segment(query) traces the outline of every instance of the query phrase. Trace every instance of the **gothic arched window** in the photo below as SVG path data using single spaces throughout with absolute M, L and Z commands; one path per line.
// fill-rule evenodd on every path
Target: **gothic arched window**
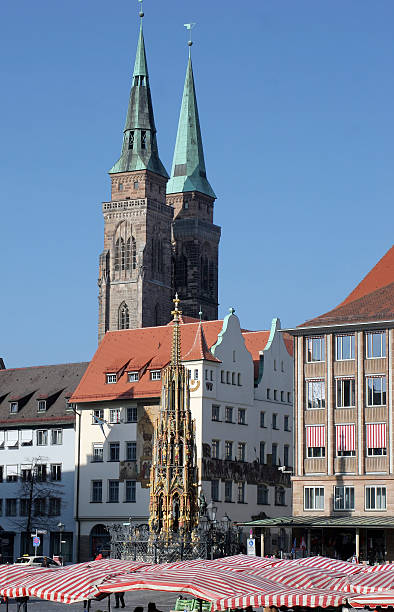
M 125 268 L 125 246 L 123 238 L 122 239 L 121 237 L 117 239 L 115 246 L 115 270 L 117 271 L 126 269 Z
M 126 270 L 135 270 L 136 268 L 137 257 L 136 252 L 136 242 L 135 238 L 132 236 L 130 237 L 129 237 L 127 241 L 126 256 Z
M 119 308 L 118 325 L 118 329 L 122 330 L 123 329 L 129 329 L 129 310 L 127 304 L 123 302 L 120 306 Z

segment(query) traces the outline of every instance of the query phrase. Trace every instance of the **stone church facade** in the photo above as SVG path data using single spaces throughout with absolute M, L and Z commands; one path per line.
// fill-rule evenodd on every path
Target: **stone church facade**
M 191 59 L 189 55 L 172 169 L 169 177 L 159 157 L 142 25 L 141 24 L 120 158 L 110 170 L 111 184 L 111 200 L 102 204 L 104 220 L 104 247 L 99 264 L 99 342 L 107 331 L 162 325 L 167 323 L 174 293 L 178 292 L 182 299 L 184 316 L 198 317 L 201 310 L 203 319 L 213 320 L 218 318 L 218 247 L 221 229 L 213 223 L 213 210 L 216 196 L 207 180 Z

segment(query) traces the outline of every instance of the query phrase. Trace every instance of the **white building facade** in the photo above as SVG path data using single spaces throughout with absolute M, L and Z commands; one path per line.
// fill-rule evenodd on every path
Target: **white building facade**
M 181 324 L 181 338 L 183 362 L 190 371 L 190 405 L 196 425 L 196 445 L 200 480 L 199 485 L 207 503 L 214 507 L 217 521 L 227 516 L 234 522 L 262 516 L 278 516 L 291 513 L 290 480 L 278 467 L 292 465 L 292 366 L 291 345 L 279 331 L 279 321 L 274 319 L 271 331 L 255 332 L 242 332 L 238 318 L 232 308 L 223 321 Z M 171 325 L 107 333 L 72 399 L 76 403 L 78 416 L 76 450 L 76 517 L 78 525 L 81 560 L 93 557 L 97 551 L 109 549 L 109 538 L 105 526 L 113 522 L 147 523 L 149 508 L 149 474 L 155 422 L 159 409 L 161 387 L 160 374 L 170 357 Z M 271 548 L 280 547 L 280 540 L 272 537 Z
M 49 556 L 61 556 L 66 563 L 74 561 L 75 532 L 74 509 L 74 472 L 75 416 L 69 398 L 80 380 L 87 364 L 81 363 L 9 370 L 0 370 L 0 530 L 1 558 L 3 562 L 12 562 L 20 555 L 33 552 L 32 534 L 39 530 L 40 544 L 37 549 L 37 554 Z

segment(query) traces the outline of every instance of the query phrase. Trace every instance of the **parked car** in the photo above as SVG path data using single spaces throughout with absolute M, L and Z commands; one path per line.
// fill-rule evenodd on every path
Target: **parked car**
M 22 564 L 27 566 L 54 567 L 60 567 L 59 563 L 53 559 L 45 556 L 34 556 L 24 555 L 16 559 L 14 564 Z

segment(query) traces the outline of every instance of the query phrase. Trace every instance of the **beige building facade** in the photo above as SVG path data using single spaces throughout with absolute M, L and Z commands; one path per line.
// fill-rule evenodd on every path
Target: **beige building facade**
M 346 558 L 356 555 L 374 562 L 394 558 L 394 425 L 393 421 L 394 285 L 394 254 L 392 248 L 341 305 L 333 310 L 290 331 L 294 335 L 295 383 L 295 464 L 293 480 L 293 514 L 299 521 L 302 516 L 306 525 L 311 524 L 309 529 L 301 528 L 298 534 L 310 552 Z M 320 527 L 313 530 L 314 520 L 326 517 L 336 529 Z

